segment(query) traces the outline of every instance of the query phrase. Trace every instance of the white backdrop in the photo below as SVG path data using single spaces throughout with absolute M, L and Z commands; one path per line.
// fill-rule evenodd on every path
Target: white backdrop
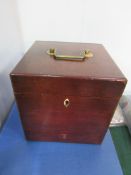
M 18 13 L 17 10 L 16 1 L 6 0 L 0 0 L 0 127 L 6 116 L 9 111 L 11 105 L 14 99 L 13 92 L 12 94 L 12 89 L 9 77 L 9 74 L 10 72 L 23 55 L 23 51 L 21 31 L 19 23 Z
M 45 40 L 66 41 L 85 42 L 89 42 L 102 43 L 106 47 L 110 54 L 126 76 L 129 80 L 128 85 L 125 91 L 126 95 L 127 94 L 131 93 L 131 62 L 130 60 L 131 54 L 130 50 L 131 46 L 131 0 L 69 0 L 18 0 L 19 17 L 20 19 L 24 42 L 26 51 L 35 40 Z

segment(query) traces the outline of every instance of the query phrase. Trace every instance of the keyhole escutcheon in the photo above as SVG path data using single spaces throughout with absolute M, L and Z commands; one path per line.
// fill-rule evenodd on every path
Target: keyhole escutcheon
M 68 98 L 64 100 L 64 106 L 67 108 L 70 104 L 70 102 Z

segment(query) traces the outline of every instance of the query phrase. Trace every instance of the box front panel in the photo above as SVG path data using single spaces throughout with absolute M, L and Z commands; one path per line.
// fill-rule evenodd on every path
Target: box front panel
M 69 142 L 92 143 L 100 143 L 102 140 L 109 124 L 113 113 L 117 103 L 118 99 L 96 98 L 70 96 L 39 94 L 16 94 L 16 98 L 19 108 L 22 122 L 24 127 L 25 133 L 27 138 L 33 140 L 57 141 Z M 64 103 L 67 98 L 69 101 L 69 105 L 67 108 Z
M 24 129 L 27 138 L 31 140 L 59 141 L 68 142 L 91 143 L 100 143 L 102 140 L 105 134 L 116 107 L 119 99 L 124 89 L 126 82 L 125 80 L 113 81 L 102 80 L 92 79 L 82 79 L 80 78 L 76 79 L 65 77 L 56 77 L 34 76 L 12 75 L 11 78 L 14 91 Z M 66 108 L 65 101 L 67 98 L 69 103 Z

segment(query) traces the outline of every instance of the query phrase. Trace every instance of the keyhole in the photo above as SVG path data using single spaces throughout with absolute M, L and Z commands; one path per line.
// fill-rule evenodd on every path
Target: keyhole
M 64 106 L 67 107 L 68 107 L 70 103 L 69 99 L 65 99 L 64 102 Z

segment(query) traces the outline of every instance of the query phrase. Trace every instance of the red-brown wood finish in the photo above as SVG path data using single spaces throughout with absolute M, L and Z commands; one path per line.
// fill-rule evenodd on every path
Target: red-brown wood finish
M 25 133 L 27 139 L 31 140 L 46 141 L 76 142 L 79 143 L 94 143 L 96 144 L 101 143 L 106 132 L 116 107 L 125 87 L 127 80 L 112 60 L 105 50 L 102 45 L 96 44 L 63 43 L 57 42 L 44 42 L 40 41 L 35 43 L 16 67 L 10 74 L 13 88 Z M 84 61 L 85 62 L 59 61 L 55 60 L 49 56 L 48 56 L 46 52 L 50 47 L 55 48 L 55 47 L 64 53 L 68 51 L 75 55 L 84 48 L 89 49 L 94 53 L 94 57 Z M 67 107 L 64 106 L 64 100 L 68 98 L 71 104 Z

